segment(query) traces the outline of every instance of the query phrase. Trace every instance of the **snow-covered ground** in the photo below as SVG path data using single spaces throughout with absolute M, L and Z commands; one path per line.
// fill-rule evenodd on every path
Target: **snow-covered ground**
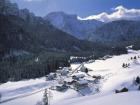
M 44 88 L 49 87 L 54 84 L 54 81 L 51 81 L 47 82 L 46 83 L 45 78 L 41 78 L 37 79 L 34 79 L 22 81 L 16 82 L 8 82 L 1 85 L 0 86 L 0 92 L 2 95 L 2 99 L 8 99 L 12 97 L 16 97 L 18 96 L 32 94 L 34 92 L 40 91 L 40 90 Z
M 140 58 L 137 57 L 140 56 L 140 51 L 137 51 L 129 50 L 129 52 L 130 53 L 117 56 L 114 56 L 105 60 L 96 60 L 95 62 L 91 63 L 84 63 L 84 65 L 88 68 L 92 70 L 93 71 L 89 71 L 89 75 L 94 76 L 99 76 L 99 74 L 102 78 L 99 82 L 99 90 L 98 94 L 83 96 L 82 96 L 76 91 L 72 89 L 68 89 L 67 91 L 63 92 L 59 92 L 54 90 L 50 90 L 51 95 L 52 95 L 50 99 L 51 104 L 56 105 L 93 105 L 94 102 L 94 105 L 139 105 L 136 103 L 140 103 L 139 96 L 140 98 L 140 93 L 137 89 L 138 87 L 133 85 L 133 80 L 138 76 L 140 76 Z M 0 93 L 2 93 L 2 97 L 1 101 L 15 97 L 15 99 L 1 104 L 4 105 L 36 105 L 37 102 L 42 101 L 44 90 L 46 88 L 48 88 L 57 84 L 57 80 L 50 81 L 46 81 L 45 78 L 38 78 L 40 79 L 35 79 L 16 82 L 8 82 L 4 84 L 0 85 Z M 128 93 L 123 93 L 115 94 L 115 90 L 118 89 L 123 89 L 121 88 L 126 87 L 130 90 L 129 91 Z M 74 69 L 77 68 L 80 64 L 73 64 L 70 66 Z M 125 68 L 122 67 L 123 62 L 129 64 L 129 67 Z M 133 57 L 136 56 L 137 60 L 131 59 L 131 57 Z M 89 77 L 85 77 L 88 78 L 89 80 Z
M 95 95 L 84 97 L 82 97 L 74 99 L 68 100 L 61 102 L 60 102 L 56 104 L 53 105 L 139 105 L 140 101 L 139 96 L 140 98 L 140 92 L 127 92 L 129 93 L 114 94 L 104 96 L 96 97 L 96 95 L 94 96 Z

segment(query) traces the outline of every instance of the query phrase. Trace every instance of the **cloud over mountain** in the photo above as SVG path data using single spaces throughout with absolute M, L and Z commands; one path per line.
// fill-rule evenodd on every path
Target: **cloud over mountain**
M 113 12 L 110 14 L 109 14 L 105 12 L 102 13 L 97 15 L 93 15 L 85 18 L 83 19 L 89 20 L 94 19 L 104 22 L 108 22 L 118 20 L 140 20 L 140 9 L 128 9 L 122 6 L 119 6 L 113 9 L 115 11 Z

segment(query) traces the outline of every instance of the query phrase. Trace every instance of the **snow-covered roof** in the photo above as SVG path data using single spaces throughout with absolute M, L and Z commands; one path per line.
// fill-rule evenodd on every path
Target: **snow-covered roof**
M 84 79 L 80 79 L 82 80 L 76 81 L 81 85 L 88 84 L 88 81 Z
M 48 75 L 55 75 L 55 73 L 51 73 Z
M 87 76 L 83 78 L 86 79 L 88 81 L 94 81 L 96 79 L 88 76 Z
M 78 77 L 76 78 L 81 78 L 85 77 L 85 74 L 75 74 L 72 76 Z
M 80 71 L 78 72 L 77 72 L 71 75 L 74 76 L 82 75 L 86 76 L 86 73 Z
M 72 82 L 74 80 L 71 78 L 65 78 L 64 82 L 65 81 L 68 82 Z

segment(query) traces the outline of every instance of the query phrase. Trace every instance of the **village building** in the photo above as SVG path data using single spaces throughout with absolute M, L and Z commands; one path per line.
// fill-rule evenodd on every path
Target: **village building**
M 47 76 L 47 80 L 53 80 L 57 77 L 56 73 L 51 73 Z
M 88 83 L 90 83 L 88 81 L 84 79 L 79 79 L 81 80 L 76 81 L 74 85 L 74 87 L 78 89 L 82 89 L 86 87 L 88 87 Z
M 75 80 L 79 80 L 80 78 L 84 78 L 85 76 L 85 74 L 83 73 L 79 73 L 75 74 L 71 77 Z

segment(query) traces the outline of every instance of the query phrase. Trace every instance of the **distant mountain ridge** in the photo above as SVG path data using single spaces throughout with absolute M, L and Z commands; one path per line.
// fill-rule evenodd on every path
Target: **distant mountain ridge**
M 115 47 L 119 47 L 120 51 L 123 49 L 122 53 L 127 51 L 123 51 L 127 45 L 134 44 L 138 45 L 139 37 L 139 26 L 138 22 L 137 24 L 133 22 L 127 21 L 116 21 L 109 23 L 106 24 L 99 21 L 93 20 L 82 20 L 78 19 L 76 15 L 70 15 L 66 14 L 63 12 L 55 12 L 48 14 L 45 18 L 37 17 L 27 9 L 18 9 L 18 7 L 16 4 L 12 3 L 11 4 L 9 0 L 1 0 L 0 7 L 0 18 L 0 31 L 1 37 L 0 35 L 1 40 L 0 45 L 1 50 L 1 54 L 15 50 L 21 50 L 33 53 L 33 52 L 48 51 L 73 53 L 93 52 L 98 55 L 112 54 L 112 47 L 113 49 L 113 54 L 116 50 Z M 136 38 L 132 37 L 133 35 L 134 37 L 136 33 Z M 124 41 L 120 43 L 120 41 Z M 121 39 L 126 38 L 123 40 Z
M 95 29 L 103 24 L 104 23 L 96 20 L 82 20 L 78 19 L 77 15 L 70 15 L 63 12 L 53 12 L 49 14 L 45 17 L 43 18 L 48 21 L 55 27 L 74 36 L 75 37 L 79 38 L 80 39 L 86 39 L 87 37 L 87 36 L 91 35 L 89 34 L 95 30 Z
M 120 46 L 124 47 L 134 44 L 132 45 L 138 46 L 138 41 L 140 41 L 140 21 L 136 20 L 135 21 L 131 20 L 119 20 L 113 21 L 106 23 L 101 22 L 93 19 L 89 20 L 88 19 L 84 20 L 81 20 L 77 18 L 77 15 L 69 15 L 63 12 L 54 12 L 49 14 L 44 18 L 48 21 L 55 27 L 65 32 L 69 33 L 74 36 L 80 39 L 83 39 L 94 42 L 95 43 L 100 43 L 109 46 Z M 115 13 L 118 14 L 118 12 Z
M 115 21 L 105 24 L 102 26 L 96 29 L 93 33 L 89 38 L 89 40 L 96 42 L 104 43 L 113 45 L 117 45 L 122 44 L 126 46 L 128 45 L 132 45 L 139 44 L 136 42 L 140 41 L 140 21 L 135 21 L 121 20 L 117 20 L 119 21 Z
M 33 53 L 34 52 L 39 52 L 45 50 L 45 51 L 72 52 L 81 52 L 83 51 L 88 52 L 92 51 L 93 47 L 93 43 L 86 41 L 80 40 L 56 28 L 42 18 L 41 17 L 37 17 L 32 13 L 30 13 L 30 11 L 26 9 L 18 9 L 18 8 L 17 4 L 13 3 L 9 3 L 11 2 L 8 0 L 1 0 L 0 3 L 0 48 L 0 55 L 2 55 L 11 51 L 16 50 L 21 50 Z

